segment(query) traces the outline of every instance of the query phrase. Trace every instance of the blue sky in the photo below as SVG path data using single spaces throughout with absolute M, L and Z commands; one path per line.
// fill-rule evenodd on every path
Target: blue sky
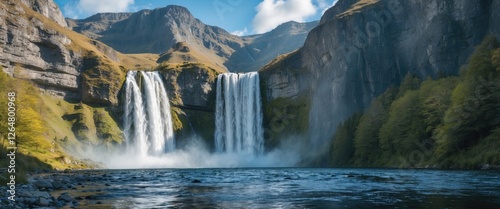
M 71 18 L 82 19 L 100 12 L 133 12 L 145 9 L 152 9 L 162 7 L 169 5 L 178 5 L 186 7 L 195 17 L 207 24 L 218 26 L 234 34 L 241 35 L 246 35 L 266 32 L 274 28 L 280 24 L 292 20 L 300 22 L 306 22 L 320 19 L 323 12 L 328 8 L 332 6 L 335 0 L 55 0 L 63 12 L 64 16 Z

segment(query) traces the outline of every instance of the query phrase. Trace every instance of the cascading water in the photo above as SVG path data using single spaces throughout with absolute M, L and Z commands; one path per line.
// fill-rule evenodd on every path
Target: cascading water
M 172 123 L 169 100 L 165 88 L 164 84 L 158 72 L 145 72 L 129 71 L 127 74 L 125 90 L 124 119 L 124 131 L 126 143 L 128 151 L 140 156 L 157 156 L 175 149 L 175 143 L 173 133 Z
M 216 104 L 216 118 L 215 147 L 217 152 L 248 153 L 259 154 L 263 153 L 263 136 L 264 134 L 262 125 L 263 117 L 260 92 L 259 77 L 257 72 L 242 74 L 230 73 L 220 74 L 217 81 Z

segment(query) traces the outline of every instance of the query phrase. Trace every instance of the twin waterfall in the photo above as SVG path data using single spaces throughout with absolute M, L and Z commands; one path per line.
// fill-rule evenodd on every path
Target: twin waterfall
M 129 71 L 127 74 L 125 90 L 124 125 L 124 132 L 128 151 L 140 156 L 158 156 L 166 152 L 173 151 L 175 146 L 169 100 L 161 77 L 158 72 L 145 72 Z
M 263 153 L 263 136 L 264 134 L 262 124 L 263 116 L 260 92 L 259 75 L 255 72 L 245 74 L 227 73 L 219 75 L 217 80 L 216 105 L 216 118 L 215 147 L 217 152 L 248 153 L 259 154 Z
M 161 75 L 157 72 L 129 71 L 126 76 L 123 120 L 124 126 L 125 143 L 127 147 L 127 152 L 139 157 L 154 156 L 160 156 L 175 149 L 175 145 L 169 101 Z M 263 117 L 258 72 L 242 74 L 228 73 L 218 75 L 216 91 L 216 112 L 215 148 L 217 153 L 236 153 L 258 155 L 263 153 L 264 134 L 262 125 Z

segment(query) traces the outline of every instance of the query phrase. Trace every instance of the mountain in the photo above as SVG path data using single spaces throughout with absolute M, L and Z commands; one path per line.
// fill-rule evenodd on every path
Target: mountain
M 466 0 L 447 1 L 433 0 L 410 1 L 386 0 L 339 0 L 334 6 L 326 11 L 317 27 L 310 32 L 303 47 L 297 51 L 274 61 L 261 70 L 261 78 L 266 104 L 270 108 L 282 106 L 295 109 L 295 118 L 299 117 L 308 118 L 308 124 L 289 119 L 291 126 L 303 127 L 313 147 L 319 147 L 332 138 L 338 125 L 355 112 L 362 111 L 379 95 L 392 85 L 398 85 L 406 74 L 414 74 L 421 78 L 431 77 L 435 78 L 439 75 L 455 75 L 479 43 L 489 34 L 499 37 L 500 27 L 498 23 L 500 1 Z M 283 115 L 268 111 L 265 117 L 269 119 Z M 267 127 L 272 122 L 268 120 Z
M 235 71 L 257 71 L 271 60 L 280 55 L 294 51 L 301 47 L 310 31 L 320 23 L 316 21 L 305 23 L 300 23 L 291 21 L 281 24 L 276 28 L 267 33 L 242 37 L 244 47 L 235 51 L 231 56 L 227 65 L 229 69 L 235 69 Z M 244 70 L 237 70 L 239 69 L 246 69 Z
M 241 37 L 233 35 L 218 27 L 207 25 L 197 19 L 184 7 L 171 5 L 166 7 L 152 10 L 144 10 L 134 13 L 108 13 L 98 14 L 82 20 L 76 20 L 68 19 L 69 26 L 75 31 L 96 39 L 123 53 L 150 53 L 159 54 L 164 53 L 179 42 L 183 42 L 190 46 L 190 50 L 203 55 L 214 64 L 232 71 L 255 71 L 279 54 L 283 54 L 298 49 L 303 43 L 307 34 L 318 22 L 300 23 L 293 22 L 285 23 L 274 30 L 267 33 L 253 36 Z
M 24 132 L 19 134 L 20 143 L 29 142 L 20 149 L 20 153 L 35 158 L 45 166 L 61 169 L 88 167 L 76 161 L 70 155 L 86 158 L 78 155 L 90 148 L 94 149 L 113 150 L 121 144 L 123 136 L 120 128 L 123 103 L 122 87 L 128 70 L 148 70 L 155 69 L 161 72 L 164 76 L 171 99 L 174 123 L 178 138 L 191 136 L 195 131 L 205 137 L 213 136 L 213 127 L 211 134 L 209 124 L 213 123 L 213 103 L 215 79 L 224 69 L 211 63 L 204 64 L 195 62 L 208 62 L 203 53 L 194 53 L 190 46 L 182 42 L 163 55 L 149 53 L 135 54 L 123 54 L 101 42 L 69 29 L 75 23 L 61 21 L 61 13 L 52 0 L 35 0 L 31 1 L 0 1 L 0 76 L 2 92 L 16 91 L 19 95 L 16 99 L 19 105 L 17 110 L 23 122 L 15 129 Z M 102 20 L 101 24 L 89 24 L 84 27 L 93 28 L 106 28 L 105 24 L 122 19 L 128 14 L 111 16 L 93 16 Z M 0 104 L 7 104 L 7 97 L 1 97 Z M 7 109 L 3 109 L 0 116 L 7 115 Z M 158 64 L 158 59 L 170 62 Z M 0 126 L 6 128 L 6 123 L 1 122 Z

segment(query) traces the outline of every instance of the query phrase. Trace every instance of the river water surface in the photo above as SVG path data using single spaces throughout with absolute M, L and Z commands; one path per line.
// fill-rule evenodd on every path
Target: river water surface
M 55 193 L 67 192 L 81 200 L 78 208 L 493 208 L 500 208 L 500 171 L 447 171 L 425 170 L 355 169 L 268 168 L 229 168 L 227 169 L 164 169 L 142 170 L 112 170 L 80 171 L 72 174 L 82 174 L 77 180 L 82 184 L 75 189 L 63 191 L 55 191 Z

